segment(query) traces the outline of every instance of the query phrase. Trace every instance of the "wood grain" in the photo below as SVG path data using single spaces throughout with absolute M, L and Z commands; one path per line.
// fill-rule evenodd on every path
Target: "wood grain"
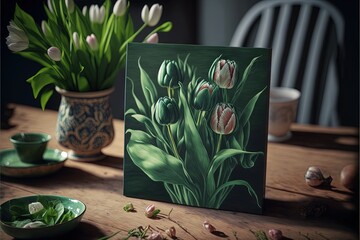
M 293 125 L 293 136 L 289 141 L 281 143 L 269 143 L 268 147 L 265 204 L 264 214 L 260 215 L 198 208 L 126 197 L 122 195 L 123 181 L 123 171 L 122 167 L 124 146 L 124 126 L 122 121 L 115 119 L 115 141 L 103 151 L 108 157 L 101 161 L 93 163 L 83 163 L 67 160 L 63 169 L 51 175 L 39 178 L 19 179 L 1 176 L 0 202 L 2 203 L 12 198 L 36 194 L 47 194 L 62 195 L 82 200 L 88 207 L 79 227 L 58 239 L 95 239 L 121 231 L 111 239 L 121 239 L 126 237 L 128 230 L 142 226 L 151 226 L 160 232 L 172 226 L 176 227 L 178 239 L 256 239 L 252 231 L 266 231 L 279 228 L 288 239 L 358 239 L 358 195 L 341 186 L 339 177 L 342 167 L 350 163 L 358 162 L 358 129 L 350 128 L 327 128 L 315 126 Z M 45 111 L 21 105 L 15 105 L 15 115 L 11 120 L 12 128 L 0 131 L 0 149 L 12 148 L 8 139 L 10 135 L 21 131 L 46 132 L 53 136 L 48 147 L 66 150 L 59 145 L 55 139 L 56 111 Z M 330 172 L 333 179 L 331 187 L 326 189 L 312 188 L 305 184 L 304 175 L 310 165 L 318 166 Z M 153 202 L 162 214 L 157 220 L 144 217 L 144 209 Z M 327 209 L 323 216 L 313 217 L 306 215 L 305 209 L 313 208 L 318 209 L 322 207 Z M 201 226 L 205 219 L 217 228 L 216 234 L 209 233 Z M 129 201 L 137 208 L 135 212 L 126 212 L 121 208 Z M 1 231 L 0 239 L 12 239 Z M 166 215 L 171 211 L 170 216 Z

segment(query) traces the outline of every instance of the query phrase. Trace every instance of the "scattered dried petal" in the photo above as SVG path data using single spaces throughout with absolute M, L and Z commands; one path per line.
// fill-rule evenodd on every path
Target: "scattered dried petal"
M 212 233 L 216 231 L 216 228 L 207 221 L 204 221 L 203 226 L 205 229 Z
M 152 205 L 147 206 L 145 210 L 145 216 L 149 218 L 153 218 L 157 216 L 158 213 L 159 215 L 160 211 L 160 210 L 155 208 L 155 205 L 151 204 Z
M 282 231 L 277 229 L 270 229 L 268 232 L 269 235 L 272 240 L 279 240 L 283 239 Z
M 176 238 L 176 231 L 175 227 L 171 226 L 173 227 L 169 227 L 171 228 L 165 230 L 165 233 L 171 238 Z
M 163 239 L 162 235 L 158 232 L 153 232 L 153 233 L 149 235 L 146 239 L 149 240 L 163 240 Z

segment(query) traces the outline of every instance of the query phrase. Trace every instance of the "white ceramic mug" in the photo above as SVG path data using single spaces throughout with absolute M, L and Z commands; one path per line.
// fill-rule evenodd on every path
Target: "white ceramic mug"
M 270 90 L 269 116 L 268 137 L 268 141 L 283 141 L 288 139 L 291 137 L 290 126 L 294 122 L 296 115 L 298 103 L 301 93 L 297 90 L 292 88 L 278 87 L 272 87 Z

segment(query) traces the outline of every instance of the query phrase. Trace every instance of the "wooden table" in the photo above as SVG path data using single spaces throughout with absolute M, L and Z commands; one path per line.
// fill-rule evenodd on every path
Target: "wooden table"
M 256 239 L 252 232 L 279 228 L 288 239 L 331 239 L 335 240 L 358 239 L 358 212 L 357 195 L 340 185 L 339 175 L 341 170 L 346 164 L 358 162 L 358 128 L 326 128 L 314 126 L 293 125 L 293 139 L 283 143 L 269 143 L 268 148 L 265 210 L 263 215 L 258 215 L 197 208 L 125 197 L 122 193 L 123 185 L 123 171 L 122 167 L 124 144 L 123 140 L 124 126 L 122 121 L 114 120 L 116 134 L 114 142 L 103 151 L 109 158 L 93 163 L 84 163 L 68 160 L 60 171 L 46 177 L 27 179 L 21 179 L 2 177 L 1 182 L 0 203 L 4 202 L 12 198 L 37 194 L 63 195 L 81 200 L 87 205 L 87 210 L 80 225 L 70 233 L 58 239 L 95 239 L 120 231 L 113 239 L 121 239 L 127 236 L 127 231 L 140 226 L 151 226 L 160 232 L 172 226 L 176 227 L 178 239 Z M 55 138 L 55 127 L 57 112 L 49 110 L 43 111 L 35 108 L 17 105 L 11 123 L 14 127 L 0 132 L 0 149 L 12 148 L 11 144 L 8 140 L 9 136 L 20 131 L 37 131 L 46 132 L 54 136 L 48 147 L 66 150 L 59 145 Z M 304 181 L 304 175 L 309 165 L 317 165 L 329 171 L 333 178 L 332 189 L 320 189 L 309 187 Z M 173 209 L 170 216 L 155 220 L 144 217 L 144 209 L 153 202 L 165 215 Z M 304 217 L 304 210 L 312 206 L 326 206 L 327 210 L 321 217 Z M 217 236 L 206 231 L 201 224 L 207 219 L 223 235 Z M 132 202 L 138 212 L 127 213 L 122 209 L 127 202 Z M 12 239 L 1 231 L 0 239 Z

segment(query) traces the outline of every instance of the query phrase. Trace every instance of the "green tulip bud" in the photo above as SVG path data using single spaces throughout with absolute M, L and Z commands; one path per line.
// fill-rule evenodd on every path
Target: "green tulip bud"
M 155 106 L 155 118 L 158 123 L 162 125 L 167 125 L 172 124 L 177 122 L 179 118 L 179 110 L 176 102 L 175 99 L 166 96 L 164 97 L 159 98 Z
M 164 60 L 160 67 L 159 71 L 158 72 L 158 82 L 160 86 L 165 87 L 173 88 L 177 88 L 179 87 L 178 83 L 183 81 L 182 74 L 181 75 L 180 69 L 177 62 L 173 60 Z
M 218 87 L 213 85 L 208 82 L 204 80 L 201 80 L 197 85 L 195 89 L 195 92 L 193 102 L 194 108 L 198 110 L 202 110 L 204 111 L 208 110 L 212 107 L 213 101 L 213 100 L 218 89 Z

